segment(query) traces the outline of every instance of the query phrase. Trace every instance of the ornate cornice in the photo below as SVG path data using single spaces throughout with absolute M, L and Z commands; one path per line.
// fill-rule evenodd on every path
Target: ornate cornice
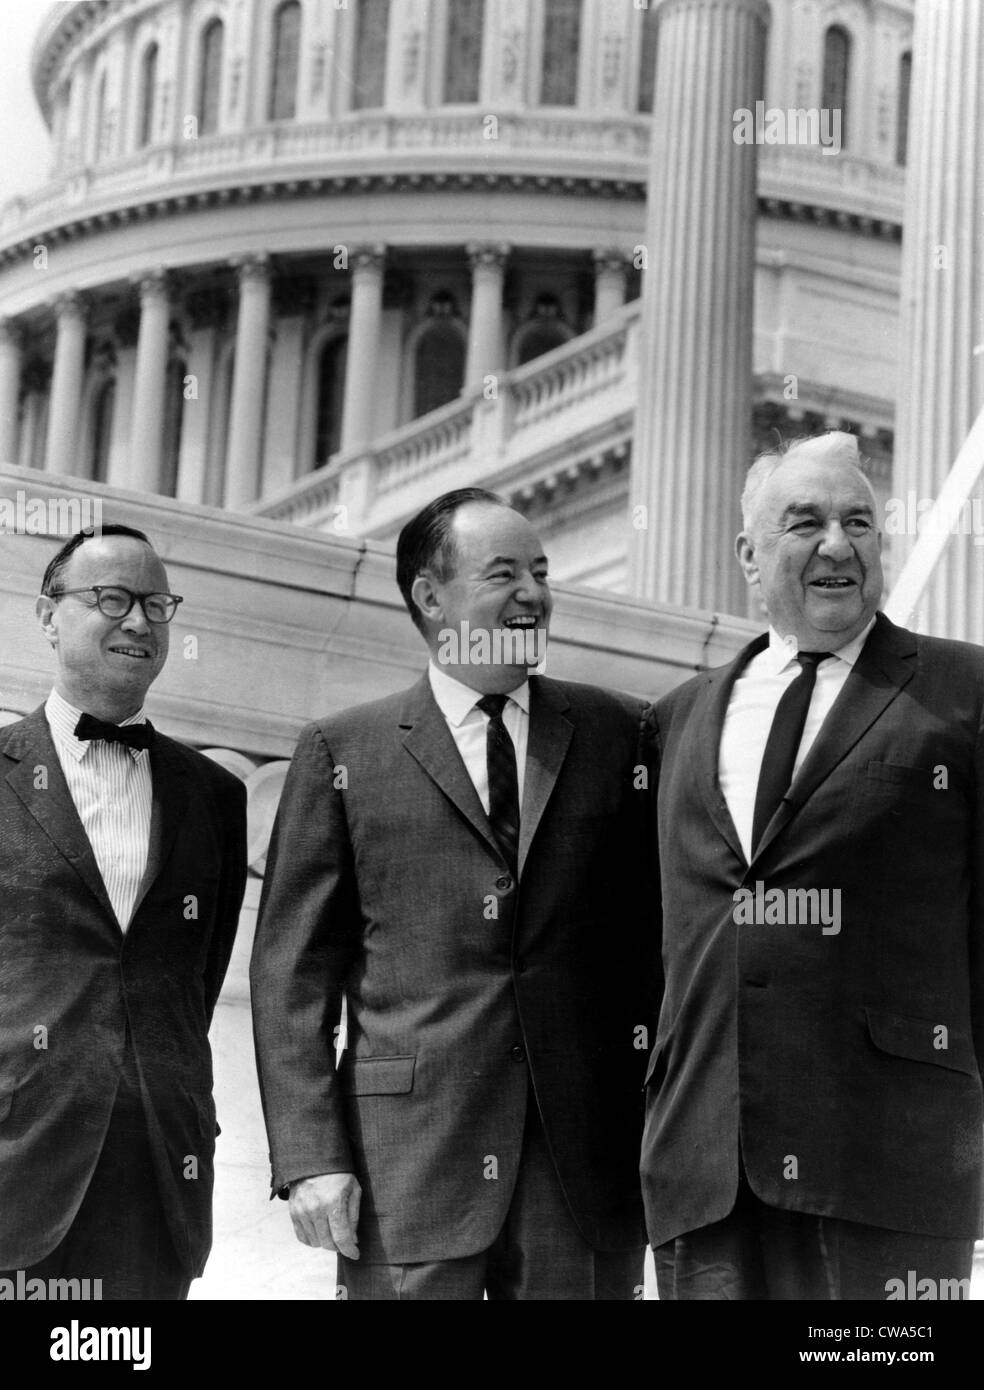
M 50 246 L 82 240 L 96 234 L 197 211 L 308 198 L 382 192 L 412 196 L 422 192 L 479 192 L 601 198 L 638 203 L 646 201 L 646 187 L 644 179 L 581 177 L 555 175 L 494 173 L 485 174 L 453 173 L 408 174 L 388 173 L 252 182 L 134 202 L 96 214 L 74 217 L 39 228 L 0 249 L 0 268 L 31 256 L 39 243 Z M 802 201 L 759 196 L 759 215 L 834 227 L 897 242 L 901 241 L 902 223 Z
M 900 242 L 902 238 L 902 224 L 893 220 L 876 217 L 794 199 L 759 196 L 758 203 L 759 215 L 858 232 L 862 235 Z

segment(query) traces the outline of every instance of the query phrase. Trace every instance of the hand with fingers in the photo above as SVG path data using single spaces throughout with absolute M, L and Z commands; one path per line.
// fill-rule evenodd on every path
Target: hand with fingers
M 290 1184 L 289 1208 L 297 1239 L 306 1245 L 336 1251 L 353 1261 L 359 1258 L 357 1227 L 362 1193 L 360 1185 L 353 1173 L 333 1173 L 306 1177 Z

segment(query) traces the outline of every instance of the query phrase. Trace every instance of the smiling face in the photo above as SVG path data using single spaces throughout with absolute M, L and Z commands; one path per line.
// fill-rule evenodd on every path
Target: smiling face
M 43 632 L 54 648 L 59 666 L 55 689 L 71 705 L 104 720 L 117 723 L 140 710 L 149 687 L 162 669 L 168 653 L 169 633 L 167 624 L 149 623 L 137 602 L 123 620 L 104 617 L 92 595 L 80 594 L 57 599 L 41 596 L 36 605 Z M 127 536 L 109 536 L 85 541 L 70 556 L 56 586 L 59 591 L 79 589 L 94 585 L 124 587 L 135 593 L 168 592 L 168 580 L 162 563 L 150 545 Z
M 418 576 L 411 593 L 428 623 L 428 644 L 435 656 L 440 648 L 439 633 L 451 629 L 460 634 L 465 621 L 470 634 L 522 627 L 548 629 L 553 604 L 547 577 L 547 562 L 540 540 L 528 522 L 512 508 L 481 502 L 469 502 L 458 509 L 451 524 L 456 556 L 451 575 L 442 581 L 431 572 Z M 452 676 L 482 693 L 507 693 L 522 684 L 529 672 L 525 664 L 495 664 L 449 663 L 442 659 L 440 665 Z M 462 648 L 461 655 L 467 656 L 468 648 Z
M 838 650 L 856 637 L 874 616 L 882 593 L 881 536 L 876 528 L 875 505 L 870 488 L 860 471 L 843 463 L 820 459 L 796 461 L 791 455 L 780 464 L 755 495 L 746 530 L 737 538 L 737 553 L 748 583 L 759 585 L 772 624 L 781 636 L 796 636 L 800 650 Z

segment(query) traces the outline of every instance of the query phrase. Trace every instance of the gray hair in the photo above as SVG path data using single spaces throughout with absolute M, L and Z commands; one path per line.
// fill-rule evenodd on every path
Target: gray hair
M 782 466 L 790 462 L 824 461 L 837 463 L 857 473 L 863 481 L 877 510 L 877 504 L 871 484 L 862 467 L 857 437 L 841 431 L 830 431 L 820 435 L 797 437 L 757 456 L 748 471 L 741 497 L 742 524 L 745 531 L 750 531 L 757 499 L 768 479 Z

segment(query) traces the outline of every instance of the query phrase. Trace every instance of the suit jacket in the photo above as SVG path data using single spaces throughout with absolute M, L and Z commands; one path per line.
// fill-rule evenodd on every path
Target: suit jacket
M 152 751 L 153 806 L 148 864 L 133 917 L 124 935 L 113 912 L 94 855 L 70 795 L 42 707 L 0 732 L 0 1169 L 0 1268 L 18 1268 L 37 1263 L 61 1241 L 79 1208 L 102 1147 L 117 1089 L 127 1033 L 132 1040 L 161 1194 L 177 1254 L 190 1274 L 200 1274 L 210 1247 L 215 1116 L 208 1028 L 231 952 L 245 880 L 245 788 L 236 778 L 197 752 L 159 734 Z
M 729 665 L 694 678 L 656 703 L 649 717 L 659 769 L 657 787 L 666 992 L 649 1069 L 643 1173 L 650 1240 L 657 1244 L 720 1219 L 733 1207 L 740 1148 L 752 1189 L 767 1204 L 913 1233 L 970 1239 L 980 1232 L 984 1039 L 984 741 L 984 650 L 968 644 L 916 636 L 880 615 L 805 761 L 749 864 L 744 857 L 716 775 L 722 724 L 736 676 L 768 640 L 759 637 Z M 735 891 L 761 883 L 768 889 L 840 889 L 840 933 L 803 925 L 735 924 Z
M 505 1219 L 517 1173 L 530 1081 L 568 1204 L 585 1239 L 599 1249 L 631 1248 L 645 1243 L 638 1174 L 645 1040 L 655 1022 L 655 903 L 646 895 L 643 825 L 647 797 L 633 788 L 641 706 L 598 689 L 533 677 L 517 888 L 426 677 L 409 691 L 310 725 L 302 734 L 286 783 L 271 844 L 252 965 L 255 1037 L 276 1191 L 297 1177 L 354 1170 L 364 1190 L 359 1233 L 363 1259 L 399 1263 L 463 1257 L 489 1247 Z M 346 996 L 348 1045 L 337 1071 L 332 1046 Z

